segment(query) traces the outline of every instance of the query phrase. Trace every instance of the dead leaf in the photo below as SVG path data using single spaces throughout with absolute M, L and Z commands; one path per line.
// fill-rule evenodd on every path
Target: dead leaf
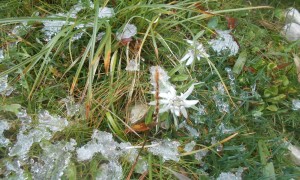
M 125 46 L 132 41 L 132 38 L 125 38 L 121 39 L 120 44 L 121 42 L 121 45 Z
M 134 132 L 132 131 L 138 132 L 142 132 L 150 130 L 150 128 L 143 122 L 138 124 L 132 125 L 130 128 L 132 129 L 127 128 L 125 131 L 126 134 L 130 132 Z
M 293 54 L 294 58 L 294 62 L 296 67 L 297 74 L 299 84 L 300 82 L 300 58 L 295 54 Z
M 231 29 L 235 29 L 235 28 L 237 25 L 237 19 L 235 18 L 230 17 L 226 17 L 227 23 L 228 28 Z

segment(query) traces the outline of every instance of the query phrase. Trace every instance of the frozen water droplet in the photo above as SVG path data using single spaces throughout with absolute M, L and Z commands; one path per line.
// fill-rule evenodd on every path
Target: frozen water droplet
M 223 151 L 223 146 L 224 145 L 220 144 L 216 147 L 216 151 L 219 152 Z

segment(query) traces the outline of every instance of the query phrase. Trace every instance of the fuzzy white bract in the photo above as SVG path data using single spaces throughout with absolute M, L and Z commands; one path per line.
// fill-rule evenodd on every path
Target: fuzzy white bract
M 161 113 L 168 111 L 171 111 L 171 113 L 177 116 L 179 116 L 182 114 L 186 119 L 188 116 L 186 109 L 187 108 L 189 108 L 199 102 L 198 100 L 187 100 L 187 99 L 190 95 L 192 92 L 194 88 L 194 85 L 192 85 L 187 91 L 179 96 L 178 96 L 176 91 L 174 87 L 170 86 L 169 88 L 169 92 L 158 93 L 160 98 L 159 102 L 162 106 L 159 111 Z M 154 101 L 150 102 L 150 105 L 155 105 L 156 103 L 157 102 Z
M 202 58 L 206 58 L 211 57 L 206 53 L 206 49 L 205 51 L 203 44 L 199 43 L 200 42 L 195 42 L 191 40 L 186 40 L 190 45 L 190 47 L 187 52 L 182 58 L 180 61 L 181 62 L 183 62 L 187 61 L 186 64 L 187 66 L 193 63 L 194 60 L 196 59 L 200 60 Z
M 217 39 L 212 39 L 214 40 L 209 41 L 209 43 L 215 52 L 217 52 L 218 55 L 222 55 L 225 51 L 225 54 L 227 51 L 229 56 L 233 56 L 237 54 L 239 50 L 239 47 L 237 43 L 234 39 L 231 34 L 230 35 L 231 30 L 222 31 L 220 30 L 216 30 L 216 31 L 219 36 Z
M 126 24 L 122 32 L 121 33 L 119 32 L 116 33 L 117 38 L 119 41 L 123 39 L 127 39 L 132 37 L 133 36 L 137 34 L 137 27 L 135 25 L 131 24 Z

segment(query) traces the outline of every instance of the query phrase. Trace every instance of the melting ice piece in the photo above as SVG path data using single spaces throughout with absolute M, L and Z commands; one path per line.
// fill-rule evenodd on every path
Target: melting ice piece
M 98 17 L 101 18 L 109 18 L 113 16 L 114 16 L 115 13 L 114 12 L 113 8 L 112 8 L 102 7 L 104 8 L 100 8 L 99 11 Z
M 48 113 L 48 111 L 43 111 L 38 115 L 39 119 L 39 123 L 36 127 L 29 129 L 29 123 L 31 122 L 31 118 L 27 115 L 26 111 L 22 111 L 16 115 L 20 118 L 22 122 L 22 126 L 18 135 L 17 136 L 17 141 L 13 147 L 9 149 L 9 156 L 18 156 L 24 159 L 28 158 L 27 157 L 27 154 L 29 151 L 33 143 L 38 142 L 42 142 L 40 141 L 44 139 L 47 140 L 51 139 L 51 138 L 55 132 L 63 130 L 68 124 L 67 120 L 58 116 L 53 116 Z M 26 132 L 25 131 L 27 130 L 28 130 L 30 131 Z
M 236 91 L 235 78 L 233 73 L 231 69 L 231 68 L 228 67 L 224 69 L 227 71 L 229 80 L 230 80 L 230 84 L 231 90 L 234 95 L 236 95 Z
M 156 141 L 151 142 L 152 145 L 156 145 L 149 148 L 148 151 L 149 151 L 155 155 L 161 156 L 163 159 L 163 161 L 170 160 L 179 161 L 180 157 L 179 156 L 178 150 L 178 146 L 180 146 L 180 143 L 176 141 L 172 141 L 169 139 L 162 139 L 164 140 Z
M 74 98 L 70 96 L 69 96 L 65 98 L 60 101 L 64 102 L 67 110 L 67 116 L 72 117 L 80 110 L 80 105 L 79 103 L 75 103 Z
M 96 180 L 121 180 L 122 178 L 122 166 L 116 161 L 110 161 L 110 162 L 106 164 L 102 164 L 100 167 L 98 174 L 97 172 Z
M 300 100 L 296 99 L 293 99 L 292 102 L 292 109 L 295 110 L 299 110 L 300 108 Z
M 132 148 L 127 148 L 132 146 L 131 143 L 127 142 L 125 143 L 123 142 L 118 145 L 118 146 L 121 151 L 122 156 L 129 162 L 133 163 L 138 155 L 138 151 L 137 150 Z
M 117 38 L 120 42 L 123 39 L 128 39 L 137 34 L 137 27 L 135 25 L 131 24 L 126 24 L 122 32 L 121 33 L 119 32 L 116 33 Z
M 60 180 L 62 175 L 63 175 L 65 169 L 67 168 L 70 161 L 71 156 L 72 156 L 71 152 L 74 151 L 75 147 L 77 143 L 74 139 L 71 139 L 70 142 L 58 142 L 55 144 L 43 144 L 42 142 L 41 146 L 43 150 L 43 154 L 42 155 L 36 163 L 35 161 L 32 165 L 31 170 L 33 177 L 33 179 L 55 179 Z
M 287 40 L 287 41 L 291 42 L 296 41 L 300 39 L 300 24 L 294 23 L 290 23 L 286 24 L 283 28 L 281 33 L 284 35 Z
M 195 155 L 195 159 L 196 159 L 200 162 L 202 162 L 202 159 L 207 155 L 208 151 L 209 150 L 206 149 L 202 150 L 196 153 Z
M 234 132 L 235 130 L 231 128 L 226 127 L 224 124 L 225 123 L 221 123 L 218 127 L 218 130 L 223 134 L 229 134 Z
M 45 41 L 50 41 L 52 38 L 54 36 L 61 30 L 62 26 L 66 25 L 66 21 L 52 20 L 45 20 L 47 21 L 43 21 L 44 26 L 42 30 L 44 32 L 45 36 Z M 58 14 L 53 16 L 49 16 L 49 18 L 57 17 L 61 16 L 66 17 L 66 15 L 61 13 Z
M 224 93 L 225 95 L 225 90 L 221 82 L 218 82 L 217 85 L 217 87 L 219 94 L 214 95 L 213 98 L 216 104 L 217 109 L 218 107 L 219 112 L 229 112 L 229 105 L 225 100 L 223 97 Z
M 190 141 L 192 142 L 186 144 L 184 148 L 184 151 L 188 152 L 192 151 L 196 144 L 194 141 Z
M 291 22 L 295 23 L 300 24 L 300 14 L 298 10 L 294 8 L 289 8 L 286 12 L 285 17 L 286 15 L 286 21 L 287 23 Z
M 101 153 L 105 158 L 110 159 L 117 159 L 121 153 L 122 152 L 118 150 L 119 144 L 113 140 L 112 135 L 111 133 L 104 132 L 96 130 L 95 129 L 92 136 L 92 140 L 90 141 L 85 145 L 80 148 L 77 149 L 77 157 L 78 161 L 92 160 L 91 159 L 95 153 Z
M 8 79 L 8 75 L 4 75 L 6 76 L 0 77 L 0 93 L 4 92 L 7 88 L 8 86 L 8 82 L 7 84 Z
M 83 35 L 83 32 L 80 32 L 76 34 L 72 37 L 71 41 L 73 42 L 80 39 Z
M 218 180 L 242 180 L 242 178 L 243 168 L 240 167 L 237 171 L 236 173 L 226 172 L 222 172 L 217 179 Z
M 230 35 L 231 30 L 221 31 L 223 30 L 216 30 L 216 31 L 219 36 L 217 39 L 210 40 L 208 43 L 212 46 L 213 50 L 217 52 L 218 55 L 222 55 L 225 51 L 225 53 L 228 52 L 229 54 L 229 56 L 233 56 L 237 54 L 239 50 L 239 47 L 237 43 L 234 39 L 231 34 Z
M 10 143 L 9 139 L 5 138 L 3 134 L 4 130 L 8 130 L 10 127 L 9 123 L 8 122 L 4 120 L 0 120 L 0 147 L 5 147 Z
M 183 121 L 179 126 L 179 128 L 185 127 L 186 129 L 189 133 L 191 137 L 199 137 L 200 133 L 195 129 L 187 124 L 186 121 Z
M 25 180 L 30 178 L 26 176 L 22 167 L 22 164 L 20 160 L 16 159 L 12 161 L 7 161 L 5 162 L 6 170 L 5 175 L 7 178 L 8 179 Z M 11 172 L 15 172 L 15 175 L 11 175 Z
M 142 174 L 146 171 L 148 170 L 148 165 L 146 161 L 140 158 L 139 159 L 135 167 L 135 172 L 141 174 Z
M 134 61 L 136 60 L 130 60 L 128 64 L 127 65 L 125 70 L 128 71 L 139 71 L 139 64 Z
M 16 25 L 12 31 L 11 33 L 14 35 L 18 35 L 18 36 L 22 34 L 22 32 L 24 32 L 25 31 L 27 26 L 27 22 L 22 22 L 22 24 L 20 25 Z

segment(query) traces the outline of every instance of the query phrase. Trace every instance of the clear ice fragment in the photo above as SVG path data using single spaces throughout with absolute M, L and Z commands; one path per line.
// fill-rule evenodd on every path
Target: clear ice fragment
M 220 82 L 217 83 L 218 94 L 214 95 L 213 98 L 216 104 L 217 109 L 218 107 L 219 112 L 229 112 L 229 105 L 225 100 L 223 96 L 225 95 L 225 90 L 222 83 Z
M 219 37 L 216 39 L 210 40 L 208 43 L 210 44 L 214 51 L 216 51 L 218 55 L 221 55 L 225 53 L 229 53 L 229 56 L 233 56 L 237 54 L 239 50 L 239 47 L 237 43 L 234 39 L 232 35 L 230 34 L 231 30 L 221 31 L 223 30 L 216 30 L 217 33 Z
M 300 100 L 296 99 L 293 99 L 292 102 L 292 109 L 295 110 L 299 110 L 300 108 Z
M 131 24 L 126 24 L 124 28 L 121 33 L 119 32 L 116 33 L 117 38 L 120 42 L 123 39 L 128 39 L 137 34 L 137 27 L 135 25 Z
M 114 16 L 115 13 L 114 12 L 113 8 L 112 8 L 102 7 L 104 8 L 100 8 L 99 11 L 98 17 L 101 18 L 109 18 L 113 16 Z
M 231 69 L 231 68 L 228 67 L 224 69 L 227 71 L 229 80 L 230 80 L 230 84 L 231 90 L 234 95 L 236 95 L 237 91 L 236 90 L 235 77 Z
M 188 152 L 192 151 L 196 144 L 194 141 L 190 141 L 192 142 L 186 144 L 184 148 L 184 151 Z
M 152 146 L 147 150 L 155 155 L 161 156 L 163 159 L 163 161 L 170 160 L 176 161 L 178 162 L 180 158 L 179 155 L 178 150 L 178 146 L 180 146 L 180 143 L 176 141 L 172 141 L 169 139 L 162 139 L 164 140 L 156 141 L 151 142 L 152 145 L 157 144 L 157 146 Z
M 62 98 L 62 102 L 64 102 L 66 107 L 67 112 L 67 116 L 72 117 L 78 113 L 81 107 L 79 103 L 75 103 L 74 98 L 70 96 L 67 97 L 63 99 Z
M 202 162 L 202 159 L 207 155 L 208 151 L 207 149 L 202 149 L 204 150 L 201 150 L 195 154 L 195 159 L 196 159 L 200 162 Z
M 98 174 L 97 172 L 96 180 L 121 180 L 122 178 L 122 166 L 116 161 L 110 161 L 110 162 L 106 164 L 102 164 L 100 167 Z
M 231 128 L 226 127 L 224 124 L 225 123 L 221 123 L 218 127 L 219 132 L 223 134 L 230 134 L 234 132 L 235 130 Z
M 222 172 L 217 179 L 218 180 L 242 180 L 242 178 L 243 168 L 239 168 L 236 173 L 228 172 Z
M 4 133 L 3 135 L 4 130 L 8 130 L 10 127 L 9 123 L 8 122 L 4 120 L 0 120 L 0 147 L 6 147 L 10 142 L 10 140 L 4 137 Z

